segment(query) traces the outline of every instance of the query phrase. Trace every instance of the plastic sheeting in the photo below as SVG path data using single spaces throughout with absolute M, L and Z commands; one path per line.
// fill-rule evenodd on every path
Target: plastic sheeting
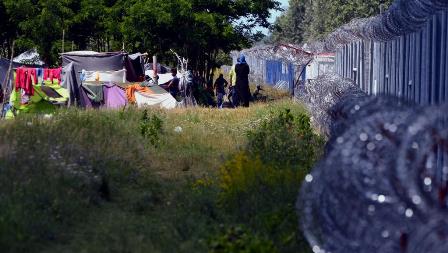
M 127 99 L 126 95 L 124 90 L 118 86 L 112 83 L 108 83 L 110 84 L 104 84 L 103 86 L 104 100 L 104 105 L 102 105 L 106 108 L 113 109 L 117 109 L 126 106 L 128 102 Z
M 104 82 L 125 83 L 126 81 L 126 71 L 124 68 L 123 70 L 115 71 L 84 71 L 83 73 L 85 80 L 82 81 L 85 81 L 91 82 L 94 81 Z
M 170 73 L 162 74 L 158 73 L 159 78 L 158 83 L 160 85 L 166 84 L 170 82 L 173 78 L 172 74 Z M 146 70 L 145 73 L 145 75 L 150 76 L 152 78 L 154 75 L 154 71 L 152 70 Z M 179 72 L 177 75 L 178 78 L 181 78 L 182 76 Z
M 136 104 L 137 104 L 139 108 L 144 107 L 150 106 L 159 107 L 165 109 L 173 109 L 177 107 L 177 102 L 175 98 L 170 94 L 166 92 L 167 93 L 154 94 L 135 92 Z
M 13 71 L 10 72 L 10 77 L 8 78 L 6 78 L 6 82 L 5 84 L 1 83 L 2 82 L 4 81 L 8 71 L 10 63 L 10 60 L 4 59 L 5 58 L 0 58 L 0 80 L 0 84 L 3 89 L 7 87 L 6 86 L 13 78 Z M 16 67 L 17 63 L 13 63 L 12 68 Z
M 74 54 L 68 53 L 62 54 L 63 67 L 67 65 L 71 62 L 73 62 L 75 67 L 75 71 L 79 72 L 83 69 L 90 71 L 115 71 L 123 69 L 124 63 L 124 57 L 122 52 L 117 52 L 113 53 L 108 53 L 82 54 Z
M 24 64 L 29 64 L 37 66 L 42 66 L 45 64 L 41 59 L 40 61 L 40 56 L 36 49 L 32 49 L 32 50 L 27 51 L 14 58 L 13 60 L 15 63 Z

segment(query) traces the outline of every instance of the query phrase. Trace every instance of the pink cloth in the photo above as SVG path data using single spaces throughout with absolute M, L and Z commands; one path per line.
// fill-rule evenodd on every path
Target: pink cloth
M 61 76 L 62 68 L 60 67 L 61 68 L 48 69 L 44 69 L 44 80 L 51 80 L 52 84 L 53 83 L 55 78 L 56 79 L 59 81 L 60 84 L 61 80 Z
M 36 84 L 37 80 L 37 72 L 35 68 L 31 68 L 21 67 L 16 70 L 16 76 L 15 87 L 17 92 L 20 89 L 24 90 L 25 94 L 30 96 L 34 95 L 34 89 L 33 85 Z

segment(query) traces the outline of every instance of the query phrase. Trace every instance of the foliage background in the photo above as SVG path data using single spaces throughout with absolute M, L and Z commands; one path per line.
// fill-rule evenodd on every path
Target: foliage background
M 59 58 L 58 52 L 75 50 L 118 51 L 124 47 L 127 52 L 146 52 L 159 55 L 160 61 L 175 62 L 174 57 L 168 53 L 170 49 L 176 50 L 179 54 L 189 59 L 193 69 L 205 72 L 217 64 L 217 58 L 220 53 L 249 46 L 254 41 L 260 39 L 261 35 L 251 29 L 257 26 L 269 27 L 270 10 L 279 9 L 279 3 L 274 0 L 237 0 L 233 1 L 219 0 L 208 1 L 202 0 L 0 0 L 0 56 L 10 57 L 12 41 L 16 40 L 18 54 L 36 46 L 46 64 L 57 65 Z M 65 34 L 65 45 L 62 51 L 63 30 Z
M 381 9 L 380 6 L 383 5 L 386 9 L 394 0 L 302 0 L 289 0 L 289 9 L 282 14 L 277 20 L 272 29 L 272 34 L 269 39 L 270 42 L 279 42 L 300 44 L 306 42 L 322 39 L 328 34 L 337 28 L 349 22 L 355 18 L 359 18 L 368 17 L 379 14 Z

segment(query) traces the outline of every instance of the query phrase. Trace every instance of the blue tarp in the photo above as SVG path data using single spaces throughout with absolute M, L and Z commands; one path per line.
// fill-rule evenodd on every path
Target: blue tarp
M 10 62 L 10 60 L 6 59 L 0 57 L 0 85 L 2 88 L 6 88 L 6 84 L 5 84 L 1 83 L 5 80 L 5 77 L 9 68 Z M 13 79 L 13 70 L 11 70 L 9 79 L 6 80 L 6 83 L 7 83 Z M 16 67 L 20 66 L 20 65 L 16 63 L 12 63 L 12 68 L 16 68 Z
M 270 85 L 274 86 L 280 81 L 284 81 L 288 83 L 289 85 L 289 89 L 291 92 L 294 88 L 295 76 L 295 69 L 293 64 L 289 63 L 290 64 L 280 62 L 280 61 L 279 61 L 270 60 L 266 61 L 266 78 L 265 82 Z

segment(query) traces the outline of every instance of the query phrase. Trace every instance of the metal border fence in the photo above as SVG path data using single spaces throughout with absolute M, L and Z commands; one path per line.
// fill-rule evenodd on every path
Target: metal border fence
M 363 90 L 369 94 L 387 94 L 394 95 L 411 100 L 423 105 L 431 105 L 443 103 L 448 101 L 448 89 L 447 85 L 448 77 L 448 11 L 444 10 L 434 15 L 420 31 L 401 36 L 386 42 L 376 42 L 372 40 L 361 40 L 347 44 L 337 50 L 336 61 L 336 72 L 342 76 L 353 80 Z

